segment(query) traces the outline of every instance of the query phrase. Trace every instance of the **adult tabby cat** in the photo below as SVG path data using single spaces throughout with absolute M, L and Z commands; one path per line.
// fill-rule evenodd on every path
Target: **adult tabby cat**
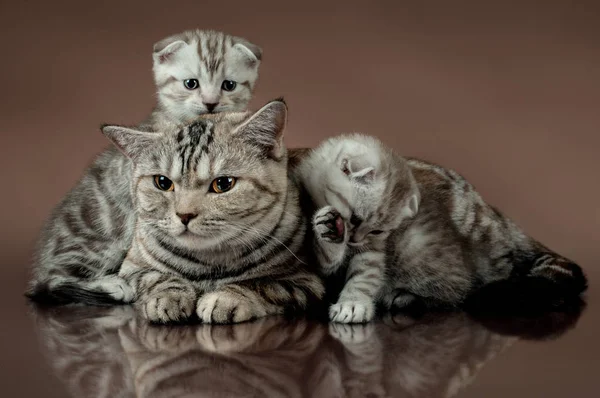
M 103 133 L 132 160 L 134 200 L 137 217 L 133 242 L 119 273 L 133 289 L 136 306 L 149 321 L 165 323 L 186 320 L 195 312 L 204 323 L 225 323 L 240 322 L 272 314 L 281 314 L 286 310 L 304 310 L 312 302 L 319 302 L 325 292 L 321 279 L 304 260 L 303 252 L 307 221 L 301 211 L 298 185 L 287 174 L 287 152 L 282 140 L 288 109 L 282 100 L 274 100 L 255 113 L 225 113 L 206 115 L 188 126 L 157 134 L 116 126 L 103 126 Z
M 91 304 L 105 304 L 131 301 L 132 295 L 126 284 L 117 274 L 133 238 L 134 216 L 131 192 L 131 161 L 114 147 L 104 151 L 92 164 L 83 177 L 54 210 L 41 234 L 34 264 L 33 275 L 27 295 L 38 301 L 58 303 L 81 302 Z M 205 112 L 238 111 L 245 109 L 251 97 L 258 75 L 258 70 L 262 53 L 261 49 L 243 39 L 218 32 L 195 30 L 172 36 L 158 42 L 154 47 L 154 77 L 158 92 L 158 104 L 148 119 L 140 125 L 146 131 L 160 131 L 173 123 L 183 125 Z
M 587 281 L 579 266 L 550 250 L 524 233 L 519 227 L 493 207 L 487 204 L 469 183 L 454 171 L 416 159 L 403 159 L 374 138 L 359 134 L 337 136 L 325 141 L 304 158 L 296 170 L 317 208 L 313 218 L 315 249 L 323 272 L 328 275 L 345 270 L 345 283 L 336 302 L 329 309 L 330 319 L 337 322 L 366 322 L 373 318 L 377 303 L 385 310 L 403 308 L 416 302 L 431 306 L 457 306 L 478 287 L 499 280 L 528 278 L 536 287 L 531 288 L 539 295 L 545 292 L 566 296 L 577 296 L 587 288 Z

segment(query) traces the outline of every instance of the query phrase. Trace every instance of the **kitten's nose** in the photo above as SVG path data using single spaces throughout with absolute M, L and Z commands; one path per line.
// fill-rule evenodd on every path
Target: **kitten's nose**
M 361 224 L 363 220 L 360 217 L 353 213 L 351 216 L 350 223 L 356 228 L 358 228 Z
M 209 112 L 213 112 L 213 111 L 216 107 L 219 104 L 217 103 L 203 103 Z
M 198 214 L 186 213 L 184 214 L 176 213 L 179 218 L 180 218 L 182 223 L 187 226 L 192 219 L 198 216 L 196 215 Z

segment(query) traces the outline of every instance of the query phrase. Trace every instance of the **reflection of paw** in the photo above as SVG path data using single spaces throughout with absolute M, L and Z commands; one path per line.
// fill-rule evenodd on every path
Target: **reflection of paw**
M 316 212 L 313 218 L 313 228 L 317 238 L 323 240 L 334 243 L 340 243 L 344 241 L 345 229 L 344 221 L 338 211 L 331 206 L 325 206 Z
M 178 351 L 193 347 L 196 345 L 194 330 L 192 327 L 188 327 L 161 325 L 157 325 L 146 323 L 141 323 L 136 330 L 140 341 L 146 349 L 156 352 L 169 351 Z
M 108 311 L 103 315 L 99 317 L 94 318 L 92 321 L 95 326 L 102 329 L 116 329 L 123 326 L 135 317 L 135 310 L 129 305 L 121 305 L 113 307 L 109 307 Z
M 226 324 L 242 322 L 267 315 L 265 309 L 261 306 L 253 303 L 237 295 L 227 291 L 218 291 L 204 294 L 198 301 L 196 310 L 198 316 L 202 322 L 207 323 Z
M 185 321 L 192 315 L 196 299 L 195 295 L 191 292 L 183 292 L 179 290 L 166 290 L 142 297 L 139 304 L 142 310 L 143 316 L 151 322 L 162 323 L 167 323 Z
M 201 325 L 196 332 L 196 337 L 197 341 L 205 350 L 213 352 L 239 352 L 254 344 L 261 336 L 265 331 L 265 320 L 269 318 L 263 318 L 256 321 L 231 325 Z
M 329 310 L 329 317 L 331 321 L 342 323 L 362 323 L 371 321 L 373 319 L 375 312 L 375 307 L 373 301 L 341 301 L 331 306 Z
M 373 336 L 375 329 L 374 323 L 357 324 L 353 325 L 338 323 L 329 323 L 329 331 L 330 335 L 344 344 L 359 344 L 369 340 Z

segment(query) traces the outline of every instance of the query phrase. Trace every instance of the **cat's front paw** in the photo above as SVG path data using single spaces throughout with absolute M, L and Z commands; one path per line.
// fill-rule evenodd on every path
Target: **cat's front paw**
M 190 318 L 195 307 L 196 299 L 195 294 L 188 292 L 183 292 L 179 290 L 165 290 L 160 292 L 154 293 L 141 298 L 139 305 L 142 311 L 142 315 L 151 322 L 158 323 L 169 323 L 185 321 Z
M 313 218 L 313 228 L 316 235 L 319 239 L 335 243 L 343 243 L 346 230 L 344 221 L 340 213 L 336 209 L 331 206 L 325 206 L 316 212 Z
M 332 322 L 347 323 L 363 323 L 371 321 L 374 317 L 375 313 L 375 307 L 373 301 L 340 301 L 329 308 L 329 317 Z
M 267 315 L 265 309 L 261 306 L 251 302 L 236 294 L 226 291 L 218 291 L 204 294 L 198 301 L 196 312 L 201 321 L 205 323 L 218 324 L 227 324 L 244 322 Z

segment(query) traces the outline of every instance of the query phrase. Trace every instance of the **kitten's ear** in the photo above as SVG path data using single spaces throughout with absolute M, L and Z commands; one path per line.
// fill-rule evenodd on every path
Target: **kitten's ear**
M 185 41 L 177 39 L 173 37 L 169 37 L 158 42 L 154 45 L 153 52 L 153 56 L 154 62 L 158 64 L 162 64 L 167 62 L 172 59 L 173 55 L 188 45 Z
M 161 134 L 144 132 L 122 126 L 105 124 L 101 126 L 101 131 L 116 147 L 128 157 L 134 161 L 138 159 L 140 155 L 150 147 L 156 143 L 161 136 Z
M 245 59 L 247 67 L 253 67 L 258 65 L 262 59 L 262 49 L 258 46 L 253 44 L 242 38 L 238 37 L 233 37 L 233 50 L 240 56 Z
M 347 158 L 342 160 L 342 171 L 352 179 L 358 180 L 359 182 L 366 183 L 372 182 L 375 179 L 376 171 L 374 166 L 368 164 L 365 160 L 360 157 L 354 157 L 352 158 Z
M 287 121 L 287 106 L 282 98 L 270 102 L 257 111 L 245 122 L 236 130 L 251 145 L 261 148 L 265 155 L 274 159 L 278 160 L 285 154 L 285 148 L 283 142 L 284 131 Z
M 416 187 L 414 192 L 405 200 L 404 205 L 404 212 L 405 216 L 409 218 L 413 218 L 417 213 L 419 209 L 420 199 L 420 193 Z

